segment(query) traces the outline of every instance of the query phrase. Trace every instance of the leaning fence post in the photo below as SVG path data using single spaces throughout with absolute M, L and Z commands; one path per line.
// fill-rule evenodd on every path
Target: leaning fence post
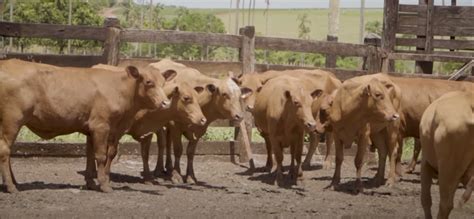
M 106 18 L 104 22 L 104 28 L 107 28 L 107 32 L 106 39 L 104 43 L 104 50 L 103 54 L 104 62 L 109 65 L 114 65 L 114 66 L 118 65 L 119 61 L 120 49 L 120 33 L 121 35 L 120 23 L 118 19 L 116 18 Z
M 242 46 L 240 50 L 239 58 L 242 64 L 242 74 L 249 74 L 254 73 L 255 69 L 255 26 L 247 26 L 239 29 L 239 33 L 242 37 Z M 246 127 L 246 131 L 241 132 L 239 127 L 235 127 L 236 139 L 238 139 L 239 149 L 239 160 L 241 163 L 251 161 L 251 165 L 253 165 L 252 154 L 250 150 L 251 136 L 253 124 L 253 119 L 251 114 L 244 109 L 244 119 L 242 124 Z M 246 138 L 241 134 L 246 134 L 248 138 Z

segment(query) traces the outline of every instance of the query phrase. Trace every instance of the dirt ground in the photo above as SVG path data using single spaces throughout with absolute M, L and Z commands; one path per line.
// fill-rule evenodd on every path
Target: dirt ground
M 196 175 L 199 181 L 199 185 L 176 185 L 162 179 L 158 179 L 158 185 L 145 185 L 141 183 L 140 172 L 142 168 L 141 159 L 137 156 L 123 156 L 113 167 L 112 182 L 115 192 L 108 194 L 80 189 L 84 184 L 82 172 L 85 167 L 85 158 L 53 158 L 49 157 L 31 158 L 14 158 L 12 166 L 22 191 L 17 194 L 0 193 L 0 218 L 49 217 L 95 217 L 104 216 L 108 218 L 117 217 L 121 218 L 140 217 L 193 217 L 218 218 L 241 217 L 248 218 L 259 217 L 270 218 L 307 217 L 356 218 L 405 218 L 423 217 L 419 196 L 420 192 L 419 173 L 404 176 L 403 181 L 392 188 L 382 187 L 372 189 L 367 181 L 364 193 L 356 195 L 351 192 L 355 173 L 352 158 L 346 156 L 342 174 L 342 187 L 337 191 L 323 189 L 329 185 L 333 170 L 322 170 L 320 164 L 320 156 L 313 159 L 313 169 L 305 171 L 305 179 L 300 186 L 279 187 L 268 184 L 270 178 L 267 172 L 258 172 L 251 175 L 246 174 L 247 167 L 232 164 L 227 156 L 198 156 L 195 163 Z M 471 200 L 461 209 L 455 206 L 451 218 L 472 218 L 474 214 L 474 201 Z M 433 211 L 436 215 L 439 200 L 438 189 L 435 185 L 432 190 L 433 198 Z M 367 165 L 364 172 L 365 180 L 375 175 L 375 165 Z M 256 155 L 256 167 L 264 166 L 265 155 Z M 459 199 L 462 189 L 458 189 L 455 204 Z M 182 162 L 182 170 L 186 166 Z

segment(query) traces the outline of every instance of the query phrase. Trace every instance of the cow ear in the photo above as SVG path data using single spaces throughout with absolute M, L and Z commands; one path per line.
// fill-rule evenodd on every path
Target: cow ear
M 363 91 L 362 95 L 363 93 L 363 96 L 370 96 L 371 94 L 371 89 L 370 85 L 366 85 L 368 86 L 364 87 Z
M 241 88 L 241 98 L 244 99 L 248 98 L 253 92 L 252 89 L 248 88 L 244 87 L 246 88 Z
M 291 100 L 292 99 L 290 91 L 286 90 L 284 93 L 286 98 L 290 99 Z
M 241 85 L 241 81 L 237 78 L 235 77 L 231 77 L 231 78 L 236 84 L 240 86 Z
M 314 90 L 311 94 L 312 98 L 314 99 L 321 96 L 323 92 L 323 90 L 319 89 Z
M 166 81 L 169 81 L 176 77 L 177 73 L 175 70 L 170 69 L 168 70 L 167 70 L 163 73 L 162 74 Z
M 197 86 L 193 88 L 195 89 L 197 93 L 201 93 L 204 89 L 205 88 L 201 86 Z
M 209 92 L 213 93 L 217 92 L 217 87 L 213 84 L 209 84 L 207 85 L 206 86 L 207 90 L 209 90 Z
M 126 68 L 126 72 L 131 76 L 136 79 L 141 79 L 142 77 L 138 69 L 134 66 L 127 66 Z

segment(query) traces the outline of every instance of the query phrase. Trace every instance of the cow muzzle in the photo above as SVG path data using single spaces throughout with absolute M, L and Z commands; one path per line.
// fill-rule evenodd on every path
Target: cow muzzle
M 316 122 L 306 122 L 305 124 L 305 128 L 310 132 L 312 132 L 316 130 Z
M 389 122 L 398 120 L 400 117 L 401 116 L 397 113 L 393 114 L 392 114 L 388 116 L 387 115 L 387 119 Z
M 162 101 L 160 105 L 160 106 L 162 109 L 166 109 L 170 108 L 171 104 L 171 101 L 167 100 L 163 101 Z
M 203 117 L 203 118 L 200 119 L 199 125 L 203 126 L 207 123 L 207 119 Z
M 239 122 L 243 120 L 243 115 L 241 114 L 235 114 L 233 117 L 234 122 Z

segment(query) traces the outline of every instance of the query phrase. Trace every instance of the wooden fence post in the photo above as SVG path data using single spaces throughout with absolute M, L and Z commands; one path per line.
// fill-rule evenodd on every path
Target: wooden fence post
M 326 54 L 325 67 L 328 68 L 336 68 L 337 55 Z M 338 37 L 337 36 L 327 35 L 327 41 L 330 42 L 336 42 L 338 41 Z
M 375 34 L 371 34 L 365 38 L 364 39 L 364 44 L 370 46 L 369 55 L 366 57 L 364 57 L 363 67 L 362 70 L 367 70 L 369 74 L 376 73 L 380 72 L 382 67 L 382 60 L 381 53 L 379 49 L 381 45 L 381 37 Z
M 118 19 L 116 18 L 106 18 L 104 22 L 104 28 L 107 28 L 107 35 L 106 39 L 104 43 L 104 50 L 103 54 L 104 62 L 109 65 L 114 65 L 114 66 L 118 65 L 120 56 L 120 33 L 121 35 L 120 23 Z
M 426 5 L 427 7 L 426 11 L 422 10 L 417 13 L 421 14 L 419 13 L 425 13 L 426 17 L 426 23 L 422 23 L 424 24 L 425 31 L 425 35 L 417 36 L 417 39 L 424 39 L 425 43 L 423 47 L 417 47 L 416 49 L 417 51 L 421 51 L 423 53 L 431 53 L 432 51 L 432 42 L 433 38 L 432 31 L 432 15 L 434 3 L 433 0 L 419 0 L 419 6 Z M 433 74 L 433 62 L 421 61 L 416 61 L 415 64 L 415 73 Z M 423 27 L 423 25 L 418 25 L 422 27 Z
M 398 17 L 398 12 L 399 0 L 385 0 L 384 14 L 383 23 L 383 27 L 382 46 L 383 52 L 388 54 L 393 52 L 395 47 L 396 39 L 396 33 Z M 388 56 L 383 59 L 382 68 L 382 72 L 394 72 L 395 68 L 394 61 L 387 58 Z
M 242 46 L 239 53 L 239 58 L 242 63 L 242 74 L 247 74 L 254 73 L 255 69 L 255 26 L 247 26 L 239 29 L 239 33 L 242 37 Z M 239 127 L 235 127 L 235 136 L 238 140 L 239 146 L 239 160 L 241 163 L 251 161 L 251 152 L 249 151 L 250 147 L 252 133 L 253 121 L 252 115 L 244 109 L 244 122 L 246 129 L 247 139 L 243 136 L 241 131 Z M 246 148 L 245 144 L 249 144 Z

